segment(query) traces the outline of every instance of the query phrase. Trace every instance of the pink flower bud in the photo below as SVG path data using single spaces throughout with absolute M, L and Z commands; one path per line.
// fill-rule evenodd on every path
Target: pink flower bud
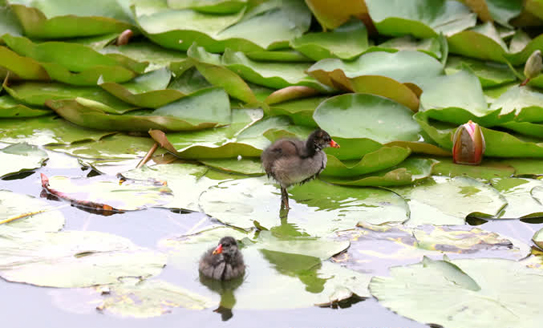
M 477 165 L 481 163 L 485 149 L 485 143 L 484 136 L 480 127 L 477 123 L 475 123 L 470 120 L 469 122 L 460 126 L 456 131 L 453 137 L 453 162 L 459 164 Z

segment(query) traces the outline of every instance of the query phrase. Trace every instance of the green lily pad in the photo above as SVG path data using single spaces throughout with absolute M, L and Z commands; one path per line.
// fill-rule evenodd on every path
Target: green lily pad
M 237 158 L 239 159 L 213 159 L 201 160 L 202 163 L 210 167 L 230 173 L 235 173 L 253 176 L 257 176 L 264 175 L 265 173 L 261 163 L 260 159 L 249 158 L 247 159 Z
M 247 103 L 256 103 L 257 101 L 253 92 L 244 80 L 235 73 L 221 65 L 221 59 L 220 55 L 208 53 L 203 48 L 193 44 L 187 53 L 189 57 L 195 61 L 195 65 L 198 70 L 212 85 L 224 88 L 227 93 L 231 96 Z
M 308 57 L 316 61 L 327 58 L 338 58 L 346 60 L 350 60 L 355 58 L 363 53 L 369 48 L 367 32 L 365 25 L 360 20 L 353 20 L 330 32 L 313 33 L 309 33 L 294 39 L 290 42 L 291 46 L 296 50 L 302 53 Z
M 539 248 L 543 248 L 543 229 L 541 229 L 537 231 L 532 238 L 532 240 Z
M 439 162 L 433 168 L 432 174 L 451 177 L 462 176 L 466 176 L 479 179 L 483 179 L 488 181 L 497 178 L 507 178 L 513 176 L 515 173 L 515 169 L 507 163 L 485 160 L 479 165 L 468 165 L 454 164 L 451 158 L 439 158 Z
M 228 97 L 224 90 L 215 88 L 198 91 L 191 95 L 159 108 L 151 112 L 147 111 L 122 115 L 112 115 L 103 110 L 103 105 L 98 102 L 83 98 L 77 98 L 73 100 L 46 100 L 46 105 L 53 109 L 58 114 L 72 123 L 82 126 L 96 129 L 118 131 L 138 131 L 145 132 L 151 129 L 158 129 L 170 131 L 183 131 L 204 129 L 226 124 L 230 122 L 230 106 Z
M 111 132 L 98 131 L 75 126 L 57 117 L 45 116 L 47 117 L 27 118 L 22 120 L 16 119 L 6 119 L 0 120 L 0 139 L 5 143 L 15 143 L 26 142 L 33 145 L 62 144 L 67 144 L 79 141 L 92 140 L 98 140 L 107 135 L 111 134 Z
M 382 170 L 390 167 L 399 164 L 407 158 L 411 152 L 409 148 L 399 147 L 383 147 L 375 151 L 367 154 L 359 161 L 352 161 L 342 162 L 334 156 L 329 154 L 327 156 L 327 165 L 325 169 L 322 173 L 322 176 L 347 177 L 351 177 L 358 176 Z
M 17 118 L 36 117 L 48 115 L 53 114 L 50 110 L 38 108 L 34 108 L 28 107 L 18 102 L 12 97 L 9 95 L 0 96 L 0 118 Z
M 295 85 L 311 87 L 320 91 L 328 91 L 328 89 L 313 78 L 304 72 L 309 69 L 312 64 L 306 63 L 263 62 L 253 61 L 241 52 L 235 52 L 227 48 L 222 58 L 222 64 L 240 76 L 247 81 L 260 85 L 275 89 L 281 89 L 286 87 Z
M 39 168 L 44 165 L 48 158 L 47 153 L 35 146 L 23 143 L 8 146 L 0 150 L 0 174 L 0 178 L 10 175 Z
M 503 63 L 507 62 L 504 57 L 507 51 L 507 47 L 503 41 L 492 23 L 489 22 L 482 25 L 477 26 L 471 29 L 460 32 L 453 35 L 448 38 L 449 50 L 452 53 L 483 60 L 488 60 Z
M 517 78 L 507 65 L 499 63 L 486 61 L 487 62 L 468 58 L 455 56 L 450 56 L 447 62 L 446 70 L 447 74 L 452 74 L 462 70 L 465 66 L 469 67 L 478 78 L 483 88 L 493 87 L 516 81 Z
M 378 96 L 366 94 L 347 94 L 331 98 L 321 103 L 315 111 L 313 116 L 317 124 L 331 135 L 335 137 L 350 138 L 366 138 L 374 140 L 381 143 L 385 143 L 399 140 L 408 141 L 418 141 L 420 128 L 416 122 L 412 120 L 412 111 L 408 108 L 391 100 Z M 361 115 L 365 118 L 360 120 Z
M 36 61 L 31 58 L 20 56 L 15 52 L 4 46 L 0 46 L 0 67 L 8 70 L 13 73 L 19 78 L 29 80 L 50 80 L 49 76 L 46 70 Z
M 193 9 L 200 12 L 216 14 L 223 14 L 236 13 L 245 8 L 247 4 L 247 0 L 206 0 L 202 1 L 198 0 L 168 0 L 168 7 L 175 9 Z
M 491 181 L 492 186 L 501 193 L 507 202 L 507 205 L 504 209 L 498 216 L 500 218 L 513 219 L 539 217 L 543 216 L 543 206 L 538 198 L 533 196 L 531 192 L 536 192 L 543 186 L 543 182 L 539 180 L 515 178 L 504 178 Z
M 144 278 L 159 274 L 166 263 L 166 257 L 161 253 L 151 250 L 138 247 L 129 240 L 118 236 L 99 232 L 85 231 L 70 231 L 68 232 L 19 234 L 14 238 L 6 238 L 0 239 L 1 248 L 0 261 L 0 276 L 8 281 L 24 283 L 40 286 L 68 288 L 79 287 L 88 287 L 103 284 L 116 283 L 120 277 L 133 276 Z
M 55 232 L 61 230 L 65 223 L 65 219 L 61 211 L 54 208 L 51 204 L 44 200 L 38 199 L 27 195 L 16 193 L 6 190 L 0 190 L 0 221 L 2 221 L 18 217 L 18 219 L 0 225 L 0 234 L 4 236 L 9 233 L 16 234 L 20 232 L 27 233 L 32 231 L 47 232 Z
M 510 239 L 497 233 L 466 226 L 443 226 L 425 225 L 411 228 L 400 225 L 373 225 L 361 223 L 357 229 L 341 231 L 337 233 L 340 238 L 350 240 L 351 244 L 347 252 L 334 256 L 333 261 L 356 271 L 370 272 L 376 274 L 387 274 L 389 267 L 414 263 L 424 256 L 436 259 L 444 254 L 452 258 L 494 258 L 519 260 L 527 256 L 530 252 L 530 246 Z
M 508 21 L 520 14 L 523 6 L 523 2 L 516 0 L 512 1 L 494 0 L 480 0 L 476 1 L 464 1 L 464 3 L 470 7 L 473 11 L 477 13 L 480 19 L 485 22 L 493 20 L 506 27 L 512 28 Z
M 294 124 L 311 127 L 319 127 L 313 118 L 313 114 L 315 110 L 327 97 L 312 97 L 310 98 L 292 100 L 276 104 L 270 105 L 269 114 L 273 116 L 279 116 L 284 115 L 289 117 Z
M 528 36 L 526 40 L 529 42 L 518 44 L 515 47 L 511 49 L 511 53 L 504 54 L 504 56 L 512 65 L 517 66 L 524 64 L 532 53 L 536 50 L 543 48 L 543 38 L 540 34 L 539 36 L 531 40 Z M 522 35 L 520 32 L 517 34 Z
M 101 0 L 97 2 L 87 3 L 76 3 L 64 0 L 58 0 L 53 2 L 47 1 L 10 0 L 10 5 L 12 9 L 21 23 L 25 35 L 34 38 L 50 39 L 57 38 L 67 38 L 83 36 L 90 36 L 121 32 L 132 27 L 129 17 L 118 2 L 112 3 L 107 0 Z
M 184 288 L 161 280 L 148 280 L 142 281 L 138 279 L 131 281 L 128 279 L 123 279 L 122 283 L 113 285 L 108 288 L 107 293 L 102 294 L 104 298 L 96 308 L 101 311 L 125 317 L 144 318 L 148 318 L 160 316 L 170 312 L 176 308 L 185 308 L 195 310 L 200 310 L 211 307 L 211 300 L 191 292 Z
M 118 84 L 113 82 L 103 82 L 101 79 L 97 82 L 100 87 L 116 97 L 126 102 L 135 106 L 149 108 L 158 108 L 182 98 L 186 95 L 174 89 L 166 89 L 169 84 L 171 76 L 171 72 L 167 68 L 162 68 L 137 77 L 133 80 L 122 84 Z
M 190 94 L 200 90 L 212 87 L 213 85 L 209 83 L 201 73 L 194 67 L 190 67 L 184 71 L 181 75 L 179 75 L 174 79 L 172 79 L 168 87 L 169 89 L 176 90 L 184 94 Z
M 264 61 L 287 62 L 312 62 L 312 60 L 299 52 L 294 50 L 288 49 L 280 49 L 282 50 L 265 51 L 267 50 L 259 51 L 253 51 L 245 52 L 248 58 L 257 61 Z
M 515 176 L 537 176 L 543 174 L 543 160 L 537 159 L 521 158 L 523 159 L 505 159 L 500 161 L 505 165 L 508 165 L 514 168 L 515 172 L 514 171 Z
M 74 205 L 106 212 L 119 212 L 144 209 L 150 207 L 156 207 L 164 205 L 172 200 L 172 190 L 157 180 L 131 180 L 121 179 L 104 176 L 98 176 L 91 178 L 71 178 L 63 176 L 53 176 L 49 178 L 43 174 L 41 174 L 42 186 L 48 193 L 71 202 Z
M 360 18 L 368 15 L 367 8 L 364 1 L 352 0 L 343 1 L 315 0 L 308 0 L 306 3 L 316 18 L 323 28 L 323 30 L 330 29 L 335 29 L 349 20 L 354 16 Z
M 463 225 L 467 216 L 471 215 L 475 215 L 479 217 L 495 217 L 507 204 L 505 198 L 495 189 L 477 180 L 467 177 L 456 177 L 452 178 L 438 177 L 433 177 L 420 184 L 412 187 L 399 187 L 390 189 L 407 199 L 410 211 L 410 217 L 407 223 L 410 226 L 416 226 L 424 224 L 443 225 Z
M 370 284 L 370 290 L 373 296 L 377 298 L 379 303 L 399 314 L 421 322 L 425 322 L 452 327 L 487 327 L 490 321 L 496 327 L 534 327 L 540 321 L 539 308 L 539 300 L 525 296 L 527 289 L 537 295 L 543 282 L 543 275 L 537 270 L 528 268 L 521 262 L 497 259 L 468 259 L 449 261 L 432 261 L 425 258 L 421 263 L 390 269 L 391 277 L 374 277 Z M 525 319 L 519 321 L 519 316 Z M 417 306 L 410 306 L 416 302 Z M 449 269 L 444 271 L 444 266 Z
M 323 180 L 339 185 L 350 186 L 380 187 L 391 186 L 399 186 L 412 184 L 419 180 L 425 179 L 431 175 L 433 166 L 436 162 L 435 160 L 424 158 L 409 158 L 399 164 L 384 169 L 379 171 L 348 179 L 344 177 L 335 177 L 323 176 Z
M 87 87 L 75 86 L 59 83 L 29 82 L 6 85 L 5 83 L 4 88 L 13 98 L 22 103 L 32 106 L 45 106 L 45 102 L 48 100 L 74 99 L 79 97 L 93 100 L 105 105 L 101 108 L 112 114 L 121 114 L 135 109 L 134 106 L 124 102 L 97 87 Z
M 500 115 L 505 115 L 510 113 L 514 113 L 516 120 L 523 122 L 541 122 L 543 114 L 543 107 L 542 103 L 543 99 L 543 95 L 535 89 L 530 87 L 511 87 L 491 104 L 491 109 L 501 109 Z
M 426 38 L 435 36 L 441 33 L 448 36 L 473 26 L 476 24 L 476 15 L 471 13 L 468 7 L 456 1 L 444 0 L 435 1 L 431 0 L 402 1 L 400 0 L 383 2 L 379 0 L 365 0 L 370 15 L 378 32 L 385 35 L 397 36 L 409 34 L 421 38 Z
M 379 51 L 394 52 L 404 50 L 419 51 L 431 56 L 443 62 L 443 60 L 446 54 L 446 49 L 443 49 L 443 43 L 442 38 L 446 40 L 443 36 L 439 36 L 421 39 L 417 39 L 409 35 L 390 39 L 382 43 L 375 45 L 368 49 L 368 51 Z
M 361 220 L 373 223 L 394 222 L 401 222 L 406 219 L 405 204 L 402 198 L 385 190 L 352 188 L 332 185 L 317 180 L 291 189 L 290 209 L 287 222 L 283 222 L 279 219 L 280 197 L 279 189 L 265 178 L 248 178 L 234 181 L 222 182 L 202 193 L 200 200 L 200 206 L 205 213 L 226 224 L 245 229 L 253 228 L 255 219 L 262 226 L 268 228 L 286 225 L 293 226 L 296 230 L 316 236 L 321 236 L 333 231 L 352 228 Z
M 7 34 L 18 36 L 22 35 L 22 27 L 20 23 L 10 7 L 6 4 L 0 1 L 0 35 Z
M 187 235 L 159 241 L 159 245 L 169 253 L 171 265 L 176 269 L 183 280 L 188 282 L 200 280 L 203 284 L 197 283 L 185 287 L 201 295 L 209 295 L 215 299 L 219 298 L 212 291 L 221 295 L 220 303 L 222 307 L 241 309 L 283 309 L 309 307 L 322 303 L 328 303 L 338 287 L 346 288 L 361 297 L 367 296 L 367 276 L 344 268 L 329 262 L 323 262 L 317 257 L 302 254 L 306 253 L 320 254 L 325 257 L 332 253 L 332 249 L 315 248 L 319 241 L 337 250 L 345 248 L 346 242 L 335 242 L 304 237 L 287 240 L 275 237 L 265 233 L 263 238 L 259 238 L 253 241 L 246 239 L 243 234 L 231 228 L 219 227 L 220 228 L 206 230 L 194 235 Z M 199 256 L 209 247 L 216 246 L 219 239 L 227 234 L 239 239 L 243 238 L 241 251 L 246 263 L 250 263 L 249 272 L 243 279 L 243 284 L 233 282 L 227 286 L 221 284 L 222 288 L 209 283 L 204 279 L 198 277 L 197 265 Z M 274 290 L 267 289 L 263 291 L 255 281 L 255 277 L 266 280 L 275 286 Z M 276 251 L 271 249 L 280 249 L 285 251 Z M 293 245 L 292 252 L 287 252 Z M 309 248 L 303 246 L 314 246 Z

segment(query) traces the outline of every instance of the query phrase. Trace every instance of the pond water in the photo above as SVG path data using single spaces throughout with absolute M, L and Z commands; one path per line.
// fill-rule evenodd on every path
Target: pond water
M 93 305 L 88 303 L 88 297 L 80 290 L 45 288 L 8 282 L 0 279 L 3 327 L 76 327 L 80 328 L 91 327 L 176 327 L 187 326 L 212 327 L 392 327 L 414 328 L 427 326 L 397 315 L 378 304 L 376 300 L 371 298 L 351 303 L 348 307 L 336 309 L 315 307 L 285 310 L 238 310 L 234 307 L 231 316 L 213 312 L 214 308 L 198 311 L 176 308 L 171 313 L 158 317 L 147 319 L 124 318 L 99 312 Z M 169 236 L 176 236 L 217 223 L 200 213 L 180 213 L 163 209 L 154 209 L 104 216 L 90 213 L 68 205 L 61 210 L 67 220 L 64 230 L 78 230 L 107 232 L 128 238 L 141 247 L 156 248 L 159 240 Z M 58 168 L 48 165 L 30 174 L 24 174 L 0 181 L 0 188 L 39 197 L 41 190 L 39 174 L 44 173 L 49 176 L 56 175 L 87 176 L 89 170 Z M 516 220 L 508 221 L 491 221 L 481 225 L 485 230 L 497 232 L 529 244 L 534 232 L 543 227 L 542 223 L 527 223 Z M 197 279 L 180 275 L 176 269 L 167 265 L 158 278 L 179 285 L 188 286 L 200 284 Z M 54 159 L 64 155 L 55 154 L 50 164 L 55 164 Z M 59 201 L 49 200 L 51 203 L 60 205 Z M 264 283 L 263 288 L 275 288 Z M 386 272 L 386 268 L 382 268 L 381 272 Z

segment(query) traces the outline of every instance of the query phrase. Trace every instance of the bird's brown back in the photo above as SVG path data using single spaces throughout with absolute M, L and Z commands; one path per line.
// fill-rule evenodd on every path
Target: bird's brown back
M 286 158 L 296 156 L 300 156 L 303 151 L 304 146 L 304 142 L 300 140 L 292 139 L 280 139 L 274 143 L 264 150 L 261 156 L 261 160 L 263 164 L 265 170 L 268 175 L 272 175 L 272 171 L 274 162 L 281 158 Z

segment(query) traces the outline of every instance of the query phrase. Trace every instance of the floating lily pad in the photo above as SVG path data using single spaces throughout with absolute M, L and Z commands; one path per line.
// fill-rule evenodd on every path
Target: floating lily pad
M 425 225 L 412 228 L 401 225 L 381 225 L 377 226 L 361 223 L 357 229 L 338 232 L 337 235 L 342 239 L 351 240 L 351 245 L 347 252 L 334 256 L 333 261 L 354 270 L 386 275 L 389 267 L 414 263 L 424 256 L 436 259 L 440 258 L 445 254 L 452 259 L 463 258 L 503 258 L 515 260 L 519 260 L 527 256 L 530 252 L 530 246 L 507 238 L 496 233 L 466 226 L 443 226 Z
M 406 222 L 410 226 L 416 226 L 425 224 L 442 225 L 464 225 L 467 215 L 475 215 L 479 217 L 495 217 L 507 204 L 505 198 L 495 189 L 477 180 L 466 177 L 444 178 L 446 177 L 433 177 L 420 184 L 412 187 L 401 187 L 393 188 L 392 190 L 402 196 L 408 203 L 410 211 L 410 219 Z
M 175 9 L 192 9 L 201 12 L 208 13 L 221 14 L 236 13 L 245 8 L 247 4 L 247 0 L 206 0 L 202 1 L 198 0 L 168 0 L 168 7 Z
M 283 102 L 276 104 L 271 105 L 269 110 L 269 114 L 273 116 L 277 116 L 284 115 L 290 117 L 293 123 L 297 125 L 307 126 L 312 127 L 319 127 L 313 118 L 313 114 L 315 110 L 327 97 L 312 97 L 310 98 L 300 99 Z
M 468 259 L 449 261 L 433 261 L 425 258 L 421 263 L 403 267 L 391 268 L 391 277 L 374 277 L 370 284 L 370 292 L 378 299 L 379 303 L 399 314 L 421 322 L 432 323 L 449 327 L 487 327 L 490 321 L 496 327 L 532 327 L 537 325 L 540 320 L 538 299 L 526 297 L 526 291 L 529 290 L 536 295 L 543 284 L 543 276 L 539 270 L 526 268 L 522 262 L 496 259 Z M 525 319 L 519 321 L 519 316 Z
M 506 163 L 487 160 L 483 161 L 480 165 L 468 165 L 454 164 L 451 158 L 439 158 L 439 162 L 433 168 L 433 174 L 451 177 L 462 176 L 466 176 L 479 179 L 489 180 L 497 178 L 507 178 L 513 176 L 516 169 Z
M 504 64 L 488 61 L 481 61 L 463 57 L 454 56 L 449 58 L 447 62 L 446 71 L 448 74 L 452 74 L 463 69 L 465 66 L 469 67 L 478 78 L 483 88 L 493 87 L 516 81 L 517 79 L 516 75 L 512 72 L 508 66 Z
M 210 167 L 231 173 L 235 173 L 247 175 L 256 176 L 262 175 L 265 173 L 260 160 L 252 158 L 246 159 L 238 158 L 240 159 L 217 159 L 201 160 L 202 163 Z
M 503 178 L 494 180 L 491 183 L 494 188 L 498 190 L 505 199 L 507 204 L 503 211 L 499 214 L 499 218 L 512 219 L 539 217 L 543 217 L 543 206 L 537 197 L 532 196 L 532 192 L 536 192 L 543 187 L 543 183 L 539 180 L 515 178 Z
M 246 229 L 253 227 L 255 219 L 262 226 L 269 229 L 275 226 L 282 226 L 287 224 L 302 232 L 320 236 L 333 231 L 352 228 L 358 221 L 362 220 L 373 223 L 394 222 L 401 222 L 406 219 L 405 204 L 401 198 L 394 194 L 384 190 L 352 188 L 331 185 L 317 180 L 291 189 L 290 209 L 287 222 L 282 222 L 279 217 L 280 199 L 279 189 L 265 178 L 248 178 L 234 181 L 222 182 L 203 193 L 200 198 L 200 205 L 205 213 L 226 224 Z
M 138 279 L 137 280 L 123 279 L 122 283 L 112 285 L 104 294 L 104 299 L 96 308 L 101 311 L 125 317 L 146 318 L 154 317 L 169 313 L 176 308 L 185 308 L 195 310 L 201 310 L 211 306 L 211 300 L 191 292 L 179 286 L 160 280 L 150 280 L 142 281 Z
M 33 80 L 44 80 L 46 81 L 50 79 L 48 74 L 44 68 L 36 61 L 31 58 L 21 56 L 16 53 L 8 48 L 0 45 L 0 67 L 7 69 L 12 72 L 18 77 L 22 79 Z
M 413 36 L 407 35 L 405 36 L 393 38 L 377 45 L 372 46 L 368 51 L 381 51 L 394 52 L 404 50 L 419 51 L 431 56 L 445 63 L 448 49 L 443 48 L 446 41 L 445 37 L 441 36 L 421 39 L 414 38 Z
M 308 0 L 306 3 L 322 26 L 324 30 L 329 29 L 334 29 L 346 22 L 353 16 L 360 18 L 367 14 L 367 8 L 364 1 L 355 0 L 345 1 L 315 0 Z
M 294 49 L 302 53 L 308 57 L 316 61 L 327 58 L 339 58 L 347 60 L 353 59 L 360 55 L 369 48 L 367 32 L 365 25 L 360 20 L 353 20 L 330 32 L 313 33 L 309 33 L 292 40 L 291 45 Z
M 12 232 L 12 233 L 36 231 L 43 232 L 55 232 L 61 230 L 65 223 L 65 219 L 61 211 L 56 209 L 49 203 L 44 200 L 38 199 L 31 196 L 16 193 L 6 190 L 0 190 L 0 221 L 13 219 L 12 221 L 0 224 L 0 234 L 3 235 Z
M 7 34 L 18 36 L 22 35 L 22 27 L 20 23 L 10 7 L 6 4 L 0 1 L 0 35 Z
M 88 287 L 103 284 L 116 283 L 120 277 L 133 276 L 144 278 L 159 274 L 166 263 L 166 257 L 159 252 L 138 247 L 129 240 L 118 236 L 99 232 L 83 231 L 72 231 L 68 232 L 44 233 L 30 233 L 18 235 L 14 238 L 6 238 L 0 239 L 1 250 L 0 257 L 0 276 L 8 281 L 24 283 L 40 286 L 73 288 L 74 287 Z
M 8 175 L 36 169 L 44 165 L 48 158 L 47 153 L 35 146 L 24 143 L 16 144 L 0 149 L 0 178 L 4 177 Z
M 491 104 L 491 108 L 495 110 L 497 109 L 501 109 L 500 114 L 505 115 L 510 113 L 514 113 L 516 120 L 522 122 L 541 122 L 541 118 L 543 115 L 543 107 L 542 103 L 543 99 L 543 95 L 535 89 L 530 87 L 520 87 L 514 86 L 510 88 Z
M 523 159 L 506 159 L 501 161 L 505 165 L 509 165 L 515 169 L 515 176 L 537 176 L 543 174 L 543 160 L 538 159 L 521 158 Z
M 502 25 L 510 28 L 509 21 L 520 14 L 522 9 L 523 5 L 522 1 L 515 0 L 513 1 L 491 0 L 480 0 L 478 1 L 465 1 L 465 4 L 469 6 L 475 13 L 477 13 L 480 19 L 485 22 L 494 20 Z
M 476 15 L 471 12 L 468 7 L 456 1 L 445 0 L 435 1 L 431 0 L 403 1 L 400 0 L 384 2 L 379 0 L 365 0 L 370 15 L 377 29 L 380 34 L 396 36 L 410 34 L 416 37 L 423 38 L 433 37 L 440 33 L 448 36 L 473 26 L 476 24 Z
M 98 140 L 107 135 L 111 135 L 111 132 L 107 132 L 88 129 L 78 127 L 69 123 L 64 120 L 57 117 L 45 116 L 47 117 L 27 118 L 22 120 L 16 119 L 6 119 L 0 120 L 0 139 L 6 143 L 15 143 L 26 142 L 33 145 L 62 144 L 67 144 L 79 141 L 94 140 Z
M 150 207 L 155 207 L 164 205 L 172 200 L 172 191 L 162 181 L 154 180 L 131 180 L 121 179 L 104 176 L 98 176 L 91 178 L 70 178 L 63 176 L 53 176 L 49 178 L 43 174 L 41 174 L 42 186 L 48 193 L 66 200 L 77 206 L 107 213 L 114 212 L 119 212 L 144 209 Z
M 507 47 L 499 35 L 496 29 L 492 23 L 489 22 L 482 25 L 477 26 L 471 29 L 460 32 L 453 35 L 448 38 L 449 48 L 450 52 L 456 54 L 479 59 L 505 63 L 505 55 L 507 51 Z
M 38 108 L 31 108 L 17 102 L 14 98 L 9 95 L 0 96 L 0 118 L 17 118 L 36 117 L 40 116 L 51 115 L 52 113 L 50 110 Z

